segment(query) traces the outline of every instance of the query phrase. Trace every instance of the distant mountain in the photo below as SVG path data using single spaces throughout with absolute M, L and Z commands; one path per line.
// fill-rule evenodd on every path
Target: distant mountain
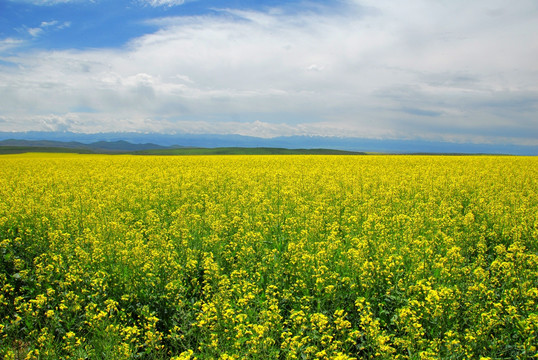
M 340 150 L 324 149 L 296 149 L 274 148 L 250 147 L 227 147 L 211 148 L 189 147 L 176 147 L 178 146 L 165 147 L 153 144 L 134 144 L 124 141 L 117 141 L 113 142 L 101 141 L 89 144 L 85 144 L 78 142 L 68 142 L 41 140 L 16 140 L 10 139 L 0 141 L 0 154 L 15 154 L 31 152 L 71 153 L 116 154 L 157 155 L 258 155 L 280 154 L 282 155 L 299 154 L 338 155 L 364 155 L 365 153 Z
M 305 149 L 312 149 L 319 148 L 363 152 L 400 153 L 448 153 L 489 154 L 538 155 L 538 146 L 530 146 L 510 144 L 481 144 L 418 140 L 403 140 L 371 139 L 347 137 L 297 136 L 262 138 L 238 135 L 196 134 L 112 133 L 87 134 L 63 132 L 22 132 L 16 133 L 0 132 L 0 140 L 19 139 L 38 141 L 54 141 L 65 142 L 74 148 L 89 149 L 96 152 L 156 150 L 170 148 L 196 147 L 201 148 L 223 148 L 227 147 Z
M 100 149 L 110 151 L 128 151 L 130 152 L 135 151 L 150 150 L 165 149 L 170 147 L 158 145 L 151 143 L 135 144 L 122 140 L 117 141 L 111 141 L 113 142 L 105 141 L 99 141 L 92 143 L 87 146 L 89 146 L 96 149 Z
M 11 150 L 21 150 L 25 148 L 46 149 L 67 149 L 75 151 L 73 152 L 94 153 L 100 153 L 131 152 L 153 150 L 161 150 L 171 148 L 150 143 L 138 144 L 134 144 L 123 140 L 110 142 L 108 141 L 99 141 L 88 144 L 74 141 L 67 142 L 54 140 L 24 140 L 10 139 L 0 141 L 0 147 L 4 148 L 14 148 Z
M 74 153 L 113 154 L 161 155 L 239 155 L 244 154 L 257 155 L 280 154 L 284 155 L 289 154 L 360 155 L 364 153 L 340 150 L 322 149 L 296 149 L 274 148 L 250 147 L 220 147 L 216 148 L 184 147 L 172 146 L 166 147 L 149 143 L 141 144 L 133 144 L 126 141 L 116 141 L 112 142 L 104 141 L 100 141 L 88 144 L 77 142 L 67 142 L 44 140 L 19 140 L 9 139 L 0 141 L 0 154 L 14 154 L 30 152 L 58 152 L 65 153 L 70 152 Z
M 53 147 L 76 148 L 83 148 L 88 145 L 73 141 L 69 142 L 56 141 L 46 140 L 27 140 L 13 139 L 4 140 L 0 141 L 0 146 L 4 146 L 27 147 Z

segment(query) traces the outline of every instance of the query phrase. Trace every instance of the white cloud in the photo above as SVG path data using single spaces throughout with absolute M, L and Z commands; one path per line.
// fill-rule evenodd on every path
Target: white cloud
M 28 32 L 32 37 L 36 37 L 40 35 L 43 31 L 44 30 L 40 27 L 36 28 L 28 28 Z
M 43 21 L 40 26 L 42 28 L 50 27 L 55 25 L 59 23 L 58 22 L 57 20 L 53 20 L 51 21 Z
M 47 30 L 51 31 L 56 30 L 61 30 L 70 27 L 71 23 L 67 21 L 68 22 L 64 22 L 60 23 L 56 20 L 52 20 L 54 21 L 42 21 L 39 27 L 27 28 L 27 32 L 33 37 L 37 37 L 41 35 Z
M 62 29 L 69 28 L 71 26 L 71 22 L 70 21 L 66 21 L 64 22 L 59 25 L 58 25 L 57 29 L 61 30 Z
M 15 48 L 23 44 L 25 42 L 24 41 L 20 39 L 10 38 L 6 38 L 1 40 L 0 41 L 0 52 L 3 52 L 10 49 Z
M 42 52 L 17 58 L 21 70 L 0 71 L 0 113 L 6 121 L 0 124 L 0 130 L 22 128 L 22 124 L 10 119 L 24 119 L 25 127 L 66 126 L 73 131 L 162 131 L 211 132 L 266 136 L 303 134 L 376 137 L 473 139 L 477 141 L 512 141 L 538 143 L 535 115 L 538 108 L 538 37 L 538 12 L 535 2 L 522 0 L 515 4 L 499 1 L 486 1 L 437 3 L 421 0 L 403 2 L 350 0 L 342 10 L 308 11 L 291 15 L 282 10 L 254 11 L 222 10 L 217 15 L 167 18 L 154 20 L 161 30 L 135 39 L 122 49 Z M 50 114 L 70 121 L 63 123 L 42 119 Z M 74 113 L 77 108 L 94 109 L 88 113 Z M 56 23 L 42 27 L 61 26 Z
M 182 5 L 189 0 L 139 0 L 140 3 L 150 5 L 148 6 L 157 7 L 163 6 L 166 7 L 170 7 Z
M 310 64 L 306 69 L 309 71 L 322 71 L 324 70 L 324 66 L 322 65 L 314 64 Z

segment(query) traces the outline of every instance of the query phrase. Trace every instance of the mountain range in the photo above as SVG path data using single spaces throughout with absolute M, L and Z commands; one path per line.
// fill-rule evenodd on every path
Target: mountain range
M 534 145 L 460 143 L 422 140 L 407 140 L 373 139 L 345 137 L 301 136 L 292 136 L 269 138 L 265 138 L 237 135 L 197 134 L 116 133 L 105 133 L 89 134 L 65 132 L 0 132 L 0 146 L 7 147 L 23 147 L 69 149 L 77 149 L 81 152 L 107 153 L 190 148 L 228 148 L 232 147 L 247 148 L 317 149 L 329 149 L 359 152 L 391 153 L 482 154 L 538 155 L 538 146 Z

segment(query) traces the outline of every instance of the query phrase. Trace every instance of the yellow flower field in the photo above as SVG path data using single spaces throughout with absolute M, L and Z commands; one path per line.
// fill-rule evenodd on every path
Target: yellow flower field
M 433 359 L 536 359 L 538 355 L 538 158 L 487 156 L 214 156 L 153 157 L 55 154 L 1 155 L 0 161 L 0 357 L 7 359 Z

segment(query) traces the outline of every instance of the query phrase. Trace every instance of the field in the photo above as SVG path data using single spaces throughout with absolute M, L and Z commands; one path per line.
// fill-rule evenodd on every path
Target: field
M 55 154 L 25 154 L 0 156 L 0 358 L 9 359 L 403 359 L 536 359 L 538 352 L 538 157 L 451 156 L 122 156 Z

